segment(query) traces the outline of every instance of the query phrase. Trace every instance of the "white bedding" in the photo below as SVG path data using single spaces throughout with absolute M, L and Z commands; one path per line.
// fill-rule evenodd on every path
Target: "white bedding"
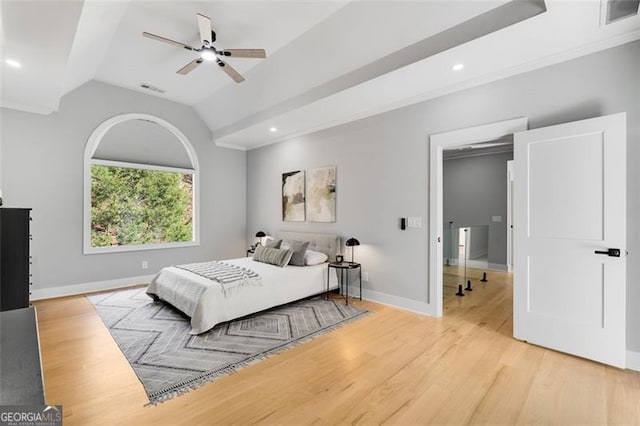
M 291 266 L 279 267 L 255 261 L 251 257 L 227 260 L 224 262 L 251 269 L 261 276 L 261 286 L 238 287 L 237 290 L 225 296 L 219 283 L 176 267 L 164 267 L 150 283 L 146 292 L 157 296 L 161 299 L 172 300 L 174 284 L 195 281 L 206 287 L 191 318 L 191 334 L 200 334 L 212 328 L 217 324 L 310 296 L 325 292 L 327 287 L 327 263 L 303 267 Z M 330 274 L 330 290 L 338 287 L 336 274 Z

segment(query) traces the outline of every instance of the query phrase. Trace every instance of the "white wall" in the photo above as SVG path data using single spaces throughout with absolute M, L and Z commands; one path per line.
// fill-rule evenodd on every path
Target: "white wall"
M 457 93 L 310 135 L 248 152 L 247 241 L 259 228 L 271 232 L 281 229 L 336 233 L 344 237 L 355 235 L 364 245 L 357 248 L 356 256 L 370 276 L 365 290 L 426 304 L 428 288 L 428 138 L 431 134 L 523 116 L 529 119 L 530 129 L 624 111 L 628 113 L 628 251 L 628 348 L 640 352 L 640 259 L 640 167 L 636 166 L 640 159 L 640 41 L 613 49 Z M 280 173 L 330 164 L 337 164 L 337 222 L 333 224 L 283 223 L 280 217 Z M 401 231 L 397 221 L 404 216 L 421 216 L 425 225 L 422 229 Z
M 2 177 L 5 206 L 33 208 L 32 243 L 34 290 L 151 274 L 168 265 L 202 260 L 241 257 L 245 251 L 246 160 L 244 152 L 216 147 L 211 141 L 210 132 L 192 108 L 139 93 L 96 82 L 90 82 L 70 93 L 63 98 L 58 112 L 45 116 L 5 109 L 0 109 L 2 150 L 0 173 Z M 105 254 L 82 255 L 83 199 L 83 160 L 85 144 L 92 131 L 107 118 L 130 112 L 146 113 L 160 117 L 179 128 L 188 138 L 198 154 L 200 166 L 201 227 L 200 232 L 201 245 L 197 247 Z M 143 260 L 149 261 L 149 269 L 143 271 L 141 264 Z

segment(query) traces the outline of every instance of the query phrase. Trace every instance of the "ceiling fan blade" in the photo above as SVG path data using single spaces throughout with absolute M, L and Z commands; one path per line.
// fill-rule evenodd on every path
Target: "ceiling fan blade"
M 266 58 L 266 53 L 264 49 L 224 49 L 221 53 L 225 56 L 236 58 Z
M 194 51 L 198 49 L 196 49 L 190 46 L 183 43 L 179 42 L 160 36 L 146 32 L 143 32 L 143 36 L 151 39 L 170 44 L 179 47 Z
M 192 71 L 194 69 L 204 61 L 201 57 L 190 62 L 179 70 L 176 72 L 181 75 L 185 75 Z
M 240 83 L 245 80 L 235 69 L 228 64 L 221 60 L 218 60 L 217 63 L 222 70 L 235 81 L 238 83 Z
M 212 42 L 211 37 L 211 19 L 208 17 L 197 12 L 197 21 L 199 29 L 201 41 L 207 46 L 210 46 Z

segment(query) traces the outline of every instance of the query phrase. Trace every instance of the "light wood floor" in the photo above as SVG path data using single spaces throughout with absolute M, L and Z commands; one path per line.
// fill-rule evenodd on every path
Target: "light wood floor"
M 617 369 L 516 341 L 512 337 L 512 295 L 510 277 L 507 273 L 489 273 L 489 283 L 474 283 L 474 291 L 463 297 L 454 296 L 458 281 L 455 268 L 447 268 L 445 280 L 445 317 L 435 319 L 372 303 L 360 303 L 375 314 L 157 406 L 143 407 L 148 401 L 138 379 L 88 301 L 83 296 L 37 302 L 47 403 L 64 405 L 64 425 L 113 424 L 320 424 L 487 424 L 640 424 L 640 374 Z M 479 271 L 471 271 L 478 278 Z

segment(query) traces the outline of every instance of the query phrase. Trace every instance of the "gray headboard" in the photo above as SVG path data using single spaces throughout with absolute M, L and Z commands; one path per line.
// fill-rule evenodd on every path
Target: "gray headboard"
M 328 255 L 330 261 L 335 261 L 335 257 L 340 251 L 340 239 L 339 235 L 299 232 L 280 231 L 273 236 L 278 239 L 288 240 L 309 241 L 310 243 L 308 248 L 311 250 L 322 252 Z

